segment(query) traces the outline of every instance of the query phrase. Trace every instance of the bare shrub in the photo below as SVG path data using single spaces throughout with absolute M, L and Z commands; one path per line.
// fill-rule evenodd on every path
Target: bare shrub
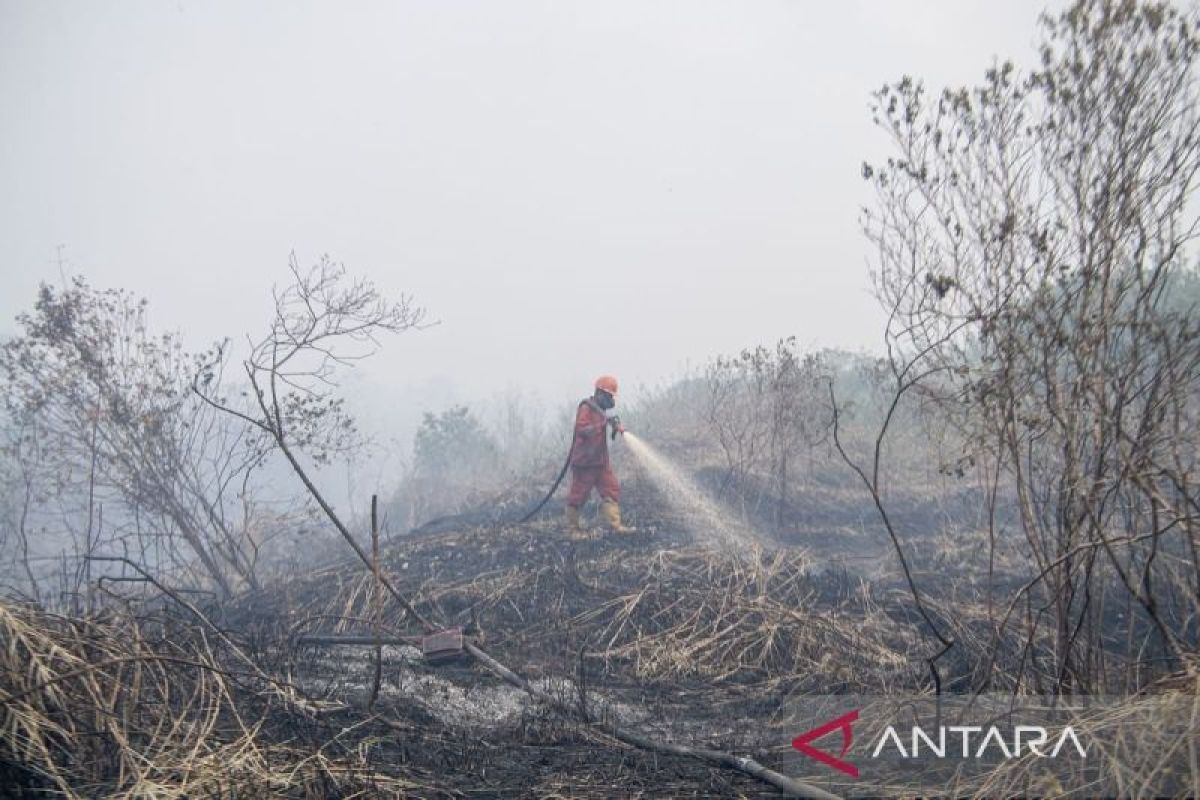
M 54 515 L 56 526 L 71 532 L 70 550 L 84 556 L 104 547 L 128 554 L 155 570 L 193 574 L 227 594 L 242 585 L 255 586 L 256 547 L 252 535 L 253 497 L 244 486 L 264 455 L 264 440 L 236 420 L 218 414 L 190 393 L 192 376 L 211 354 L 187 353 L 177 333 L 153 334 L 149 327 L 146 302 L 120 290 L 95 290 L 79 278 L 63 291 L 42 285 L 34 310 L 17 318 L 22 332 L 0 347 L 0 391 L 9 423 L 5 452 L 18 470 L 23 487 L 18 529 L 26 546 L 36 519 Z M 86 564 L 81 558 L 70 566 L 76 588 L 84 579 Z
M 1181 309 L 1168 298 L 1190 279 L 1187 265 L 1198 229 L 1194 191 L 1200 156 L 1194 62 L 1200 45 L 1196 16 L 1159 5 L 1083 0 L 1058 17 L 1045 19 L 1041 66 L 1025 74 L 1008 62 L 989 69 L 983 85 L 929 96 L 921 84 L 907 77 L 877 93 L 876 118 L 896 151 L 884 164 L 862 168 L 878 196 L 863 225 L 874 246 L 877 290 L 890 315 L 886 338 L 900 388 L 937 403 L 970 443 L 963 458 L 979 459 L 991 476 L 993 503 L 1014 503 L 1017 530 L 992 526 L 987 547 L 1012 534 L 1022 537 L 1030 564 L 1029 581 L 992 612 L 993 652 L 1012 636 L 1027 643 L 1019 669 L 1002 677 L 1004 685 L 1065 691 L 1137 688 L 1146 676 L 1195 654 L 1200 571 L 1197 555 L 1196 454 L 1200 448 L 1196 399 L 1200 394 L 1200 323 L 1193 309 Z M 1159 666 L 1144 673 L 1132 649 Z M 988 667 L 981 682 L 1002 679 Z

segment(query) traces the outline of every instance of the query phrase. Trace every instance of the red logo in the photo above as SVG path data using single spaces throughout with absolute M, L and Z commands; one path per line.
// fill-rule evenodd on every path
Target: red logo
M 792 743 L 792 747 L 805 755 L 855 778 L 859 777 L 859 770 L 854 764 L 832 755 L 811 745 L 810 743 L 838 729 L 842 731 L 842 748 L 839 756 L 844 756 L 850 747 L 853 739 L 852 724 L 858 717 L 858 711 L 854 710 L 842 716 L 821 725 L 795 738 Z

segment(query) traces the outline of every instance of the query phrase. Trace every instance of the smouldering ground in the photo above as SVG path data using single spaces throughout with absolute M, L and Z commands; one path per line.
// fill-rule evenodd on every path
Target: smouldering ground
M 622 744 L 515 689 L 468 658 L 428 664 L 413 647 L 396 643 L 382 647 L 378 699 L 369 707 L 376 672 L 375 647 L 301 644 L 307 634 L 368 634 L 395 637 L 420 633 L 359 562 L 349 562 L 276 580 L 267 589 L 225 605 L 196 608 L 212 625 L 170 602 L 146 609 L 115 607 L 95 620 L 69 619 L 4 605 L 3 685 L 8 749 L 0 748 L 0 777 L 13 786 L 56 788 L 63 794 L 146 794 L 151 785 L 190 795 L 248 792 L 289 796 L 611 797 L 615 796 L 694 797 L 776 796 L 775 790 L 747 776 L 685 757 L 657 755 Z M 460 626 L 489 653 L 565 703 L 652 737 L 749 756 L 788 774 L 843 791 L 827 768 L 794 758 L 795 701 L 813 694 L 893 695 L 927 689 L 929 643 L 884 554 L 862 572 L 838 554 L 867 555 L 865 540 L 879 532 L 837 520 L 855 512 L 840 509 L 834 497 L 795 531 L 803 546 L 706 548 L 648 491 L 633 483 L 626 499 L 627 517 L 643 531 L 626 539 L 600 533 L 589 542 L 569 542 L 553 510 L 529 525 L 461 527 L 429 535 L 396 537 L 384 546 L 382 568 L 421 613 L 440 626 Z M 913 540 L 918 577 L 954 592 L 972 579 L 954 565 L 972 555 L 935 537 Z M 958 637 L 972 636 L 983 613 L 965 593 L 954 606 L 934 606 Z M 970 674 L 971 666 L 949 657 L 941 667 L 948 686 Z

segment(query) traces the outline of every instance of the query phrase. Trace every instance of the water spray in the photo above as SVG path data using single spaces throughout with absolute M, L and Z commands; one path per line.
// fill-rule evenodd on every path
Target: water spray
M 746 524 L 720 507 L 684 471 L 635 434 L 626 431 L 623 437 L 629 451 L 639 463 L 669 505 L 682 515 L 696 537 L 711 545 L 739 550 L 761 540 Z
M 748 545 L 761 542 L 761 537 L 742 521 L 719 506 L 683 470 L 639 437 L 625 429 L 614 415 L 613 440 L 619 435 L 668 505 L 680 514 L 697 539 L 722 549 L 743 550 Z M 569 469 L 575 442 L 574 436 L 565 461 L 551 488 L 538 504 L 519 521 L 528 522 L 543 508 L 557 490 Z

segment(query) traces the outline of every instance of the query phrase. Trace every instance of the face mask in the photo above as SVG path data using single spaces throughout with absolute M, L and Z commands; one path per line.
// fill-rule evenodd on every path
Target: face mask
M 598 404 L 602 409 L 607 410 L 612 409 L 615 405 L 615 401 L 612 395 L 602 390 L 597 392 L 596 399 Z

